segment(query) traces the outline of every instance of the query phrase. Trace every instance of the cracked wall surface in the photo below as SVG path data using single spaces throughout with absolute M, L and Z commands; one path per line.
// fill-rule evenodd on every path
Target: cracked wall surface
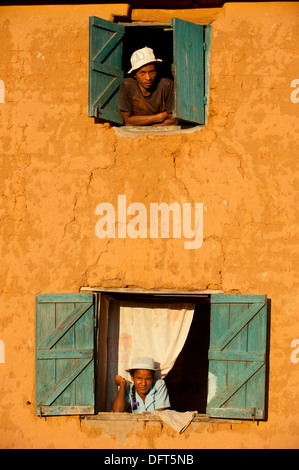
M 291 342 L 299 336 L 298 311 L 298 124 L 299 103 L 291 99 L 291 83 L 298 78 L 298 28 L 299 6 L 297 2 L 227 4 L 219 9 L 169 10 L 132 10 L 132 20 L 168 23 L 173 15 L 193 22 L 212 23 L 208 122 L 204 129 L 188 134 L 162 136 L 120 137 L 109 124 L 96 124 L 87 114 L 88 86 L 88 17 L 94 15 L 113 21 L 113 15 L 125 16 L 128 5 L 22 6 L 0 7 L 0 77 L 5 89 L 5 101 L 0 103 L 1 195 L 0 218 L 1 227 L 0 340 L 5 344 L 5 362 L 0 364 L 0 448 L 103 447 L 132 447 L 132 438 L 137 447 L 258 447 L 299 447 L 298 402 L 299 364 L 291 361 Z M 81 426 L 77 418 L 51 418 L 46 421 L 34 415 L 35 296 L 40 293 L 78 292 L 81 286 L 128 287 L 151 289 L 216 289 L 225 293 L 266 294 L 271 301 L 269 420 L 261 424 L 247 423 L 231 427 L 194 424 L 182 438 L 148 423 L 141 437 L 128 425 L 118 431 Z M 203 203 L 203 245 L 198 250 L 185 250 L 182 238 L 97 238 L 94 227 L 99 218 L 94 212 L 98 203 L 109 202 L 116 208 L 118 195 L 126 195 L 127 203 L 140 202 L 149 210 L 150 203 Z

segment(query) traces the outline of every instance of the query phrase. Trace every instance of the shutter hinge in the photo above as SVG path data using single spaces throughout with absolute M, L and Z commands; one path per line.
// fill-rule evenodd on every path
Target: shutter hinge
M 205 96 L 204 95 L 203 100 L 204 105 L 208 104 L 207 103 L 207 97 Z
M 95 315 L 94 320 L 94 327 L 96 330 L 97 326 L 97 318 Z
M 207 48 L 207 42 L 203 42 L 203 48 L 205 52 Z

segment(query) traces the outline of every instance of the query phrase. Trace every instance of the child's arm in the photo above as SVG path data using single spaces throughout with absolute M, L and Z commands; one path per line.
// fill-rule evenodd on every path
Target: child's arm
M 112 407 L 112 412 L 124 412 L 129 406 L 129 402 L 128 404 L 125 400 L 126 380 L 120 376 L 116 374 L 115 381 L 115 382 L 119 387 L 118 393 Z

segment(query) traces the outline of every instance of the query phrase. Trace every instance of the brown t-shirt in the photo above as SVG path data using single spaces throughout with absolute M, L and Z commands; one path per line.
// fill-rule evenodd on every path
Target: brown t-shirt
M 144 96 L 139 88 L 136 78 L 129 77 L 122 80 L 120 85 L 119 100 L 119 109 L 123 112 L 128 112 L 134 115 L 151 115 L 160 113 L 165 111 L 170 114 L 172 114 L 174 102 L 173 82 L 171 79 L 161 78 L 157 84 L 153 92 L 148 96 Z

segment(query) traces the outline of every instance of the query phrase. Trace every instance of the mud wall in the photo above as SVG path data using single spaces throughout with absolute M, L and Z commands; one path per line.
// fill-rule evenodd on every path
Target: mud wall
M 188 448 L 278 448 L 299 447 L 298 385 L 299 381 L 298 270 L 298 113 L 299 109 L 298 44 L 298 2 L 253 3 L 227 4 L 222 8 L 169 11 L 133 10 L 132 20 L 168 22 L 173 15 L 189 21 L 212 24 L 208 123 L 205 128 L 192 133 L 167 136 L 122 137 L 108 124 L 96 124 L 87 114 L 88 84 L 88 17 L 94 15 L 113 21 L 113 15 L 127 15 L 127 5 L 103 5 L 0 7 L 0 59 L 1 231 L 0 370 L 0 448 L 120 448 Z M 35 296 L 39 293 L 77 292 L 83 286 L 126 287 L 152 289 L 217 289 L 225 293 L 266 294 L 271 301 L 271 319 L 269 419 L 260 423 L 225 424 L 193 423 L 181 437 L 160 423 L 134 424 L 128 422 L 91 425 L 76 417 L 38 418 L 34 412 Z M 109 202 L 117 209 L 118 195 L 125 195 L 127 205 L 137 202 L 148 208 L 151 203 L 203 203 L 203 243 L 199 249 L 184 249 L 184 238 L 133 238 L 129 236 L 99 239 L 95 233 L 97 204 Z

